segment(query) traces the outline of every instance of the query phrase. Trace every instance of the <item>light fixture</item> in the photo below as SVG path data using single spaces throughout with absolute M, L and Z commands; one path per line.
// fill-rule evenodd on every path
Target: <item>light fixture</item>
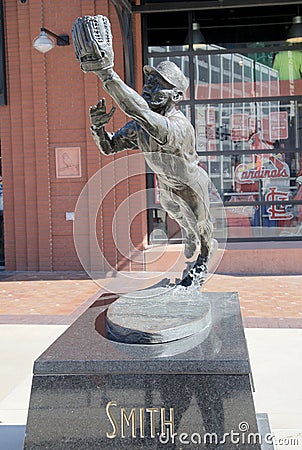
M 193 49 L 196 50 L 200 49 L 205 47 L 205 43 L 206 43 L 204 36 L 200 30 L 200 24 L 196 22 L 193 22 L 192 25 L 192 39 Z M 189 32 L 188 34 L 185 41 L 187 47 L 188 46 L 189 40 Z
M 199 48 L 204 48 L 206 42 L 204 36 L 200 30 L 200 26 L 199 23 L 195 22 L 193 22 L 192 27 L 193 31 L 192 35 L 193 39 L 193 49 L 196 50 L 201 49 Z
M 47 28 L 42 27 L 39 36 L 34 39 L 33 42 L 33 46 L 34 48 L 42 53 L 45 53 L 53 49 L 55 45 L 55 41 L 52 37 L 56 38 L 56 42 L 58 46 L 64 46 L 69 45 L 69 36 L 67 35 L 57 35 L 49 30 L 45 29 Z M 50 35 L 51 37 L 48 36 Z
M 290 29 L 289 30 L 286 41 L 290 43 L 301 43 L 302 41 L 302 17 L 298 15 L 299 16 L 294 17 L 293 19 L 293 23 Z

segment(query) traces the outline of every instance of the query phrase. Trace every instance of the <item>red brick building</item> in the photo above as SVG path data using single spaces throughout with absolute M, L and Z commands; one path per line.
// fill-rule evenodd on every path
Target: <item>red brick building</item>
M 185 113 L 189 114 L 196 129 L 197 147 L 202 163 L 209 173 L 225 203 L 230 239 L 221 267 L 222 271 L 301 272 L 301 228 L 301 197 L 296 181 L 301 174 L 301 117 L 302 81 L 294 78 L 282 81 L 274 64 L 275 53 L 287 51 L 284 42 L 298 3 L 275 1 L 272 17 L 272 1 L 263 1 L 261 6 L 251 0 L 242 7 L 241 2 L 224 2 L 215 8 L 215 2 L 181 2 L 88 0 L 4 0 L 2 5 L 1 104 L 0 108 L 5 264 L 6 270 L 82 270 L 74 244 L 72 216 L 82 189 L 98 170 L 125 156 L 105 157 L 99 153 L 90 135 L 88 108 L 104 96 L 100 83 L 93 74 L 82 74 L 72 46 L 56 46 L 44 55 L 33 49 L 33 41 L 42 26 L 58 35 L 70 35 L 74 18 L 84 15 L 104 14 L 110 18 L 114 38 L 115 68 L 122 78 L 134 78 L 137 91 L 142 87 L 142 67 L 144 63 L 156 64 L 162 59 L 170 58 L 180 65 L 190 79 L 190 87 L 181 106 Z M 136 154 L 127 164 L 112 164 L 112 183 L 121 176 L 127 178 L 112 189 L 100 205 L 95 227 L 99 245 L 108 263 L 101 265 L 101 270 L 162 270 L 169 259 L 181 251 L 181 237 L 177 228 L 158 208 L 157 200 L 145 194 L 145 200 L 131 195 L 155 186 L 151 173 L 146 177 L 144 159 L 138 151 L 128 151 L 127 155 Z M 159 262 L 150 263 L 149 237 L 154 230 L 161 230 L 163 224 L 169 239 L 168 251 Z M 144 255 L 136 260 L 122 253 L 112 236 L 112 220 L 119 205 L 123 205 L 124 220 L 115 225 L 117 243 L 128 241 L 130 233 L 134 247 Z M 259 164 L 273 164 L 277 157 L 288 168 L 286 183 L 281 183 L 277 176 L 260 178 Z M 199 23 L 207 42 L 202 48 L 194 45 L 192 23 Z M 107 129 L 114 131 L 125 123 L 126 118 L 118 109 Z M 283 135 L 273 132 L 276 115 L 283 120 Z M 133 209 L 141 211 L 128 227 L 128 221 Z M 125 67 L 125 54 L 131 57 L 131 66 Z M 128 30 L 128 41 L 123 38 L 121 28 Z M 301 43 L 291 48 L 301 53 Z M 246 170 L 254 177 L 259 175 L 256 181 L 249 179 Z M 107 98 L 108 108 L 112 106 L 111 98 Z M 131 23 L 132 30 L 122 26 Z M 242 184 L 242 172 L 246 180 Z
M 76 17 L 88 14 L 94 15 L 101 12 L 110 18 L 114 35 L 115 65 L 117 72 L 124 76 L 124 63 L 121 33 L 115 9 L 110 1 L 97 2 L 86 0 L 60 2 L 51 0 L 32 0 L 24 3 L 9 0 L 4 2 L 5 41 L 7 80 L 7 105 L 0 106 L 2 163 L 4 194 L 5 270 L 82 270 L 73 243 L 73 221 L 66 221 L 66 212 L 73 212 L 79 195 L 86 182 L 100 167 L 111 162 L 115 157 L 105 157 L 100 154 L 90 135 L 88 112 L 89 106 L 95 104 L 104 94 L 96 77 L 90 74 L 84 75 L 80 69 L 74 54 L 73 46 L 57 46 L 45 56 L 32 48 L 32 42 L 43 26 L 57 34 L 71 34 L 72 24 Z M 123 258 L 118 255 L 110 235 L 113 212 L 113 205 L 117 206 L 124 198 L 135 190 L 145 187 L 145 177 L 141 176 L 117 186 L 103 204 L 100 225 L 100 235 L 106 236 L 103 243 L 105 256 L 114 265 L 118 265 Z M 55 153 L 63 148 L 79 151 L 79 176 L 59 176 Z M 136 245 L 142 246 L 146 237 L 146 220 L 140 220 L 132 231 Z M 141 83 L 141 48 L 137 45 L 135 54 L 137 71 L 137 86 Z M 125 122 L 125 118 L 118 110 L 112 120 L 112 129 L 117 129 Z M 140 41 L 139 24 L 133 28 L 138 42 Z M 107 99 L 109 108 L 112 100 Z M 142 164 L 138 157 L 137 165 Z

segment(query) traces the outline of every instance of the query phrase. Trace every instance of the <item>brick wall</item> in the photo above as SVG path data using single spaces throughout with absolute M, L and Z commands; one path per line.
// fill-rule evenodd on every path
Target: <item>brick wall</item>
M 16 0 L 4 0 L 7 69 L 8 105 L 0 107 L 1 139 L 3 162 L 5 248 L 6 270 L 82 270 L 73 241 L 73 222 L 65 220 L 65 213 L 74 211 L 78 197 L 88 180 L 100 169 L 111 163 L 113 176 L 118 177 L 118 171 L 123 171 L 123 176 L 138 172 L 143 174 L 126 180 L 111 191 L 99 208 L 97 220 L 97 239 L 106 258 L 98 266 L 105 271 L 111 267 L 126 270 L 142 270 L 142 262 L 134 262 L 116 248 L 112 235 L 112 221 L 116 208 L 132 194 L 145 188 L 144 163 L 142 155 L 134 151 L 127 154 L 138 154 L 126 164 L 117 163 L 127 152 L 111 157 L 101 156 L 90 135 L 88 113 L 89 106 L 95 104 L 98 98 L 106 97 L 97 78 L 92 74 L 83 75 L 75 58 L 72 45 L 63 47 L 57 46 L 44 56 L 32 48 L 32 41 L 39 33 L 41 25 L 57 34 L 71 34 L 72 22 L 80 15 L 101 13 L 110 17 L 114 39 L 115 69 L 123 78 L 124 72 L 122 39 L 115 9 L 109 0 L 66 0 L 62 2 L 55 0 L 29 0 L 24 4 Z M 56 148 L 80 148 L 81 160 L 81 176 L 57 178 Z M 132 222 L 131 235 L 135 247 L 142 250 L 146 242 L 146 214 L 141 214 Z M 129 240 L 130 233 L 127 221 L 132 209 L 136 207 L 137 198 L 126 202 L 124 223 L 116 226 L 117 244 Z M 118 109 L 108 127 L 109 131 L 117 130 L 127 119 Z M 139 43 L 136 47 L 136 61 L 137 89 L 141 88 L 141 48 Z M 134 36 L 136 44 L 141 42 L 139 17 L 134 18 Z M 90 238 L 86 233 L 83 238 L 89 248 Z M 108 108 L 112 107 L 112 100 L 107 97 Z

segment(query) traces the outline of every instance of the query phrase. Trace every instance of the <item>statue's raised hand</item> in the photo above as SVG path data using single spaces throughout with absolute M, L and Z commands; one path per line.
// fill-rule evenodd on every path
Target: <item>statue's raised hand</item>
M 94 127 L 98 128 L 103 126 L 109 122 L 114 113 L 116 108 L 112 107 L 109 113 L 107 113 L 106 108 L 106 102 L 104 98 L 103 99 L 98 101 L 97 105 L 93 106 L 90 107 L 89 112 L 91 124 Z

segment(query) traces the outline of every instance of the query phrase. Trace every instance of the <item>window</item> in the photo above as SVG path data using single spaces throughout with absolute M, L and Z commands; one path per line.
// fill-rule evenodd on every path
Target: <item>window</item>
M 252 240 L 301 240 L 302 231 L 302 44 L 289 46 L 285 43 L 287 28 L 296 12 L 293 5 L 275 7 L 273 17 L 271 8 L 247 8 L 225 11 L 212 11 L 189 13 L 174 13 L 175 30 L 168 26 L 167 14 L 151 14 L 144 18 L 145 35 L 149 38 L 145 58 L 147 64 L 155 65 L 166 59 L 176 62 L 190 80 L 190 86 L 181 105 L 181 109 L 193 123 L 196 133 L 196 146 L 200 159 L 200 163 L 207 171 L 224 203 L 226 213 L 229 241 Z M 170 241 L 179 242 L 182 236 L 177 225 L 158 209 L 158 204 L 149 199 L 150 215 L 149 219 L 150 233 L 157 228 L 165 231 Z M 199 22 L 207 43 L 197 50 L 186 44 L 184 36 L 194 20 Z M 150 177 L 149 187 L 154 186 L 154 178 Z M 161 32 L 156 34 L 156 23 Z

